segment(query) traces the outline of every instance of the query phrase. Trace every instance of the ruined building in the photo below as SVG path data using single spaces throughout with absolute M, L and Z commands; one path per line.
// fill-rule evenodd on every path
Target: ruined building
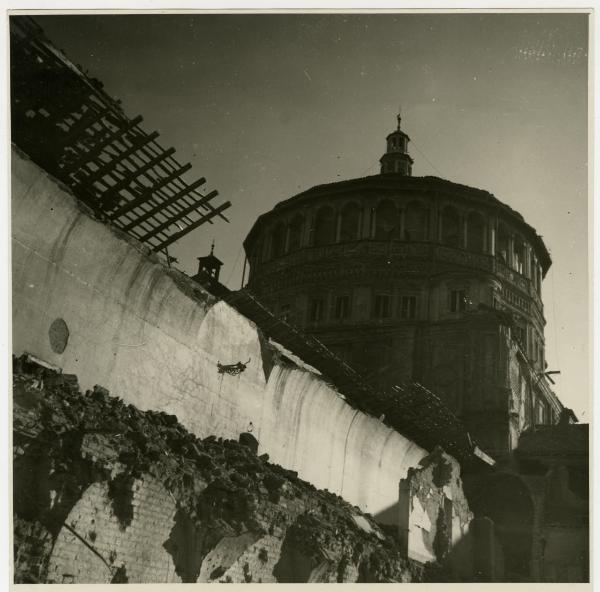
M 282 202 L 257 220 L 244 243 L 250 267 L 247 289 L 257 295 L 275 314 L 314 336 L 374 384 L 383 389 L 416 381 L 437 394 L 465 425 L 471 435 L 498 463 L 493 474 L 467 474 L 469 500 L 476 514 L 492 521 L 479 526 L 479 540 L 488 538 L 493 560 L 479 573 L 490 581 L 584 581 L 588 576 L 588 429 L 560 402 L 550 387 L 544 353 L 544 320 L 541 288 L 551 260 L 543 240 L 522 216 L 487 192 L 434 177 L 413 177 L 408 135 L 402 130 L 399 116 L 397 128 L 387 136 L 380 174 L 313 187 Z
M 520 433 L 529 426 L 557 423 L 563 407 L 545 379 L 544 320 L 541 288 L 551 262 L 545 243 L 523 217 L 488 192 L 438 178 L 412 176 L 412 159 L 408 153 L 409 136 L 401 128 L 399 116 L 397 128 L 388 135 L 379 175 L 316 186 L 277 204 L 273 210 L 259 217 L 244 242 L 250 268 L 248 288 L 277 314 L 315 337 L 375 383 L 388 386 L 415 380 L 434 391 L 465 423 L 470 432 L 489 453 L 500 458 L 516 448 Z
M 208 582 L 586 581 L 587 576 L 587 432 L 562 413 L 563 422 L 528 434 L 506 466 L 495 462 L 452 409 L 471 421 L 449 398 L 455 391 L 425 380 L 439 365 L 436 339 L 466 345 L 466 336 L 490 344 L 487 396 L 497 399 L 497 438 L 502 434 L 501 401 L 513 401 L 510 429 L 518 431 L 531 412 L 528 387 L 550 411 L 562 409 L 543 381 L 531 382 L 528 350 L 516 342 L 514 323 L 505 310 L 467 305 L 466 284 L 484 298 L 487 287 L 507 304 L 509 282 L 530 281 L 491 256 L 424 241 L 415 244 L 379 239 L 313 246 L 309 226 L 301 225 L 299 235 L 287 229 L 279 259 L 252 264 L 251 291 L 231 292 L 218 282 L 221 263 L 214 253 L 200 259 L 198 273 L 191 278 L 174 267 L 167 246 L 207 222 L 223 223 L 229 202 L 215 205 L 216 191 L 199 191 L 206 179 L 187 180 L 188 166 L 141 127 L 141 117 L 129 119 L 115 100 L 52 45 L 34 20 L 11 16 L 11 188 L 13 397 L 14 581 L 47 583 Z M 319 253 L 356 253 L 350 259 L 364 262 L 356 272 L 357 298 L 371 294 L 358 284 L 362 274 L 399 262 L 402 248 L 415 249 L 425 267 L 444 270 L 436 293 L 440 300 L 452 275 L 466 293 L 447 317 L 438 301 L 439 322 L 418 324 L 415 319 L 396 319 L 397 285 L 375 306 L 379 316 L 366 315 L 361 339 L 397 329 L 411 331 L 414 351 L 423 352 L 422 385 L 404 365 L 406 381 L 370 376 L 321 342 L 293 321 L 294 305 L 275 314 L 261 302 L 260 270 L 299 258 L 298 273 L 309 270 L 308 258 L 315 254 L 314 273 L 332 273 Z M 392 192 L 413 180 L 402 132 L 393 133 L 383 167 L 399 171 L 364 180 Z M 523 233 L 535 257 L 525 265 L 548 265 L 542 243 L 517 215 L 496 204 L 508 227 Z M 314 326 L 337 313 L 350 323 L 361 300 L 349 300 L 331 310 L 315 304 Z M 365 201 L 355 229 L 379 228 L 385 218 Z M 480 276 L 459 273 L 453 254 L 480 262 Z M 532 335 L 541 336 L 541 319 L 534 310 L 521 319 Z M 477 376 L 467 357 L 458 374 L 465 383 Z M 415 288 L 414 315 L 425 315 L 425 295 Z M 332 225 L 331 215 L 325 227 L 340 234 L 344 218 Z M 387 257 L 373 257 L 370 248 L 380 248 Z M 249 240 L 263 232 L 263 217 Z M 514 266 L 514 242 L 506 258 Z M 407 349 L 412 365 L 418 356 Z

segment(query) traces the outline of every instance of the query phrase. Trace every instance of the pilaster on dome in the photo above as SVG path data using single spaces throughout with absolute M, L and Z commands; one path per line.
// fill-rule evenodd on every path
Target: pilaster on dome
M 407 151 L 408 143 L 410 140 L 409 136 L 401 130 L 401 115 L 397 114 L 397 129 L 389 134 L 386 139 L 386 153 L 380 158 L 381 168 L 381 174 L 399 174 L 405 176 L 411 176 L 413 160 Z

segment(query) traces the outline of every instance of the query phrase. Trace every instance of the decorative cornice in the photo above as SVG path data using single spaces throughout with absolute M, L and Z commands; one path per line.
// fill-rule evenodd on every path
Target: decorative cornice
M 329 198 L 345 197 L 358 194 L 394 193 L 398 195 L 404 193 L 422 193 L 435 200 L 452 199 L 463 199 L 495 211 L 500 215 L 508 219 L 524 233 L 535 248 L 545 274 L 551 263 L 551 257 L 542 239 L 531 225 L 526 223 L 522 215 L 502 202 L 489 192 L 432 176 L 422 177 L 406 176 L 394 174 L 381 174 L 372 176 L 318 185 L 278 203 L 272 210 L 259 216 L 243 243 L 247 249 L 262 226 L 274 215 L 289 210 Z
M 397 241 L 388 242 L 363 240 L 316 247 L 303 248 L 273 260 L 262 263 L 252 271 L 250 285 L 259 291 L 277 289 L 278 284 L 285 283 L 288 287 L 316 283 L 323 281 L 337 281 L 344 278 L 364 280 L 378 278 L 392 280 L 405 279 L 407 275 L 427 277 L 462 274 L 488 275 L 497 278 L 504 286 L 508 285 L 512 291 L 516 291 L 515 296 L 533 304 L 543 321 L 543 310 L 541 300 L 529 279 L 523 276 L 492 256 L 432 243 L 412 243 Z

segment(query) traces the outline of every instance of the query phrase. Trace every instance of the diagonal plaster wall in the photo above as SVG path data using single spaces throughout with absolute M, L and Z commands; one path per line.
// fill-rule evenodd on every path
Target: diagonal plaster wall
M 12 192 L 13 354 L 31 353 L 78 376 L 83 390 L 98 383 L 142 409 L 158 409 L 177 416 L 185 426 L 201 437 L 211 434 L 234 439 L 252 423 L 262 452 L 268 452 L 272 461 L 297 471 L 300 477 L 340 495 L 353 504 L 387 522 L 397 522 L 398 482 L 428 453 L 394 430 L 351 407 L 314 372 L 279 362 L 266 377 L 257 326 L 180 273 L 164 267 L 140 245 L 91 217 L 67 190 L 14 148 L 12 154 Z M 235 377 L 217 373 L 217 362 L 232 363 L 252 359 L 244 372 Z M 67 345 L 50 340 L 49 328 L 56 319 L 63 319 L 68 329 Z

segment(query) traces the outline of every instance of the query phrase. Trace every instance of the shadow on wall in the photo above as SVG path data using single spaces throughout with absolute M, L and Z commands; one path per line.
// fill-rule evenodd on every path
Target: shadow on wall
M 326 563 L 325 561 L 319 561 L 319 558 L 313 558 L 309 557 L 303 553 L 286 537 L 281 548 L 281 555 L 279 560 L 273 570 L 273 574 L 278 582 L 285 583 L 310 583 L 320 581 L 319 575 Z
M 424 570 L 424 581 L 430 583 L 466 582 L 481 581 L 476 575 L 476 561 L 475 554 L 477 551 L 477 546 L 474 533 L 470 532 L 465 535 L 437 559 L 426 564 Z
M 474 564 L 472 534 L 470 528 L 474 517 L 463 491 L 459 464 L 439 447 L 421 461 L 420 467 L 409 469 L 406 479 L 401 480 L 399 490 L 398 516 L 400 544 L 407 558 L 426 564 L 427 581 L 474 581 Z
M 393 504 L 374 515 L 374 519 L 380 524 L 387 525 L 393 525 L 394 527 L 397 525 L 399 510 L 399 503 L 397 502 Z
M 206 533 L 200 530 L 186 512 L 178 508 L 173 519 L 173 526 L 169 534 L 169 538 L 161 545 L 173 560 L 175 571 L 183 583 L 194 583 L 198 581 L 205 552 L 204 549 L 205 545 Z
M 494 579 L 485 581 L 502 581 L 525 582 L 531 580 L 534 509 L 533 500 L 527 487 L 518 476 L 505 473 L 499 473 L 480 480 L 475 480 L 469 483 L 467 489 L 472 508 L 480 518 L 480 532 L 481 538 L 487 549 L 487 567 L 482 569 L 482 577 L 486 574 Z

